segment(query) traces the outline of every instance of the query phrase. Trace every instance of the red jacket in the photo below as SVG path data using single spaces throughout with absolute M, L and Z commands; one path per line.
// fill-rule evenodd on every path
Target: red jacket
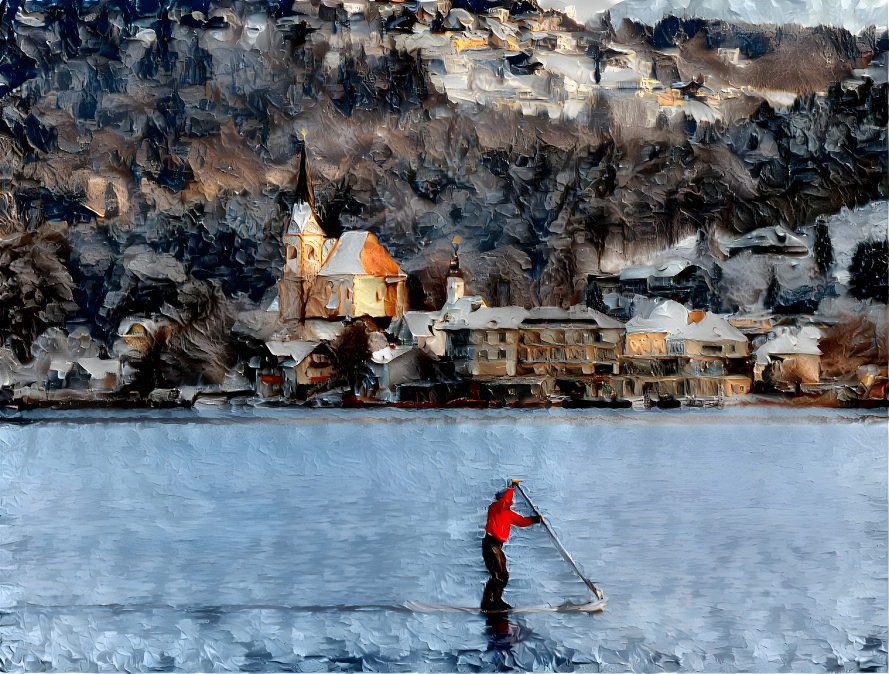
M 534 519 L 522 516 L 512 511 L 511 507 L 513 499 L 514 488 L 510 487 L 505 491 L 501 497 L 489 506 L 485 532 L 501 542 L 506 542 L 509 536 L 511 525 L 526 527 L 534 523 Z

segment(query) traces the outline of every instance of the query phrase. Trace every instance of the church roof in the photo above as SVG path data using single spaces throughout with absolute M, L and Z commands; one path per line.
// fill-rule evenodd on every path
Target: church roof
M 349 231 L 342 235 L 319 272 L 319 276 L 363 275 L 378 276 L 401 276 L 402 272 L 397 264 L 379 242 L 374 234 L 364 231 Z

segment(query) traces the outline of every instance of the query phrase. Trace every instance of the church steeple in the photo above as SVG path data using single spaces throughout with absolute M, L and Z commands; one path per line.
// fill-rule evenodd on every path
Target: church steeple
M 286 248 L 285 274 L 301 277 L 310 277 L 317 274 L 333 242 L 326 239 L 316 210 L 310 171 L 308 165 L 305 137 L 303 130 L 303 143 L 300 153 L 299 169 L 295 182 L 295 201 L 292 209 L 291 218 L 283 237 Z
M 300 164 L 296 187 L 296 193 L 297 201 L 308 204 L 313 212 L 315 208 L 315 203 L 311 176 L 307 166 L 307 158 L 305 136 L 305 130 L 303 130 L 303 141 L 300 153 Z

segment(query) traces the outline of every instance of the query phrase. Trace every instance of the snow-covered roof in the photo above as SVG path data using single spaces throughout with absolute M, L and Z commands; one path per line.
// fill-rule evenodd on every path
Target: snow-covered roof
M 475 23 L 475 15 L 464 9 L 458 8 L 451 9 L 446 18 L 450 23 L 456 27 L 459 23 L 465 27 L 472 27 Z
M 117 374 L 120 369 L 120 362 L 116 359 L 102 359 L 94 357 L 83 357 L 77 361 L 83 369 L 87 371 L 93 378 L 103 378 L 109 374 Z
M 501 40 L 505 41 L 517 34 L 517 27 L 508 24 L 504 24 L 495 19 L 489 17 L 485 19 L 489 28 L 494 35 Z
M 129 317 L 122 320 L 118 327 L 118 336 L 128 336 L 132 328 L 137 324 L 143 326 L 148 336 L 154 336 L 159 328 L 170 325 L 170 321 L 163 317 L 152 319 L 144 317 Z
M 535 322 L 570 323 L 580 321 L 595 322 L 599 328 L 623 329 L 623 323 L 602 313 L 587 307 L 575 305 L 566 310 L 559 307 L 536 307 L 531 309 L 524 323 Z
M 672 333 L 669 339 L 682 339 L 706 342 L 747 342 L 746 336 L 733 326 L 723 317 L 706 311 L 703 319 L 680 327 L 679 331 Z
M 465 295 L 458 298 L 453 302 L 446 302 L 439 313 L 439 316 L 443 318 L 447 313 L 460 312 L 469 312 L 475 309 L 487 306 L 481 296 L 471 296 Z
M 370 358 L 373 362 L 382 364 L 390 362 L 403 355 L 413 350 L 413 347 L 407 346 L 388 346 L 372 353 Z
M 529 315 L 528 311 L 520 307 L 500 307 L 496 308 L 483 307 L 468 313 L 461 313 L 455 316 L 449 312 L 446 317 L 446 322 L 440 328 L 444 330 L 477 329 L 516 329 Z
M 403 276 L 401 270 L 388 253 L 371 233 L 364 231 L 350 231 L 344 233 L 339 239 L 326 261 L 318 272 L 319 276 L 339 276 L 372 275 L 392 277 Z
M 628 334 L 649 332 L 656 333 L 668 333 L 668 339 L 681 339 L 708 342 L 747 342 L 746 336 L 728 322 L 725 317 L 705 311 L 702 319 L 697 321 L 689 318 L 689 309 L 671 299 L 645 305 L 626 323 L 625 327 Z
M 771 355 L 781 356 L 794 355 L 821 355 L 822 353 L 818 346 L 822 332 L 813 326 L 806 326 L 795 332 L 788 328 L 779 328 L 768 341 L 755 350 L 756 362 L 760 364 L 769 364 Z
M 319 272 L 320 276 L 337 275 L 362 275 L 366 273 L 361 260 L 361 254 L 368 236 L 368 232 L 362 231 L 350 231 L 344 233 L 339 239 L 330 256 Z
M 550 72 L 554 72 L 569 78 L 581 84 L 588 84 L 594 81 L 595 66 L 592 60 L 582 55 L 574 55 L 538 50 L 534 52 L 534 58 L 542 64 Z
M 438 316 L 438 312 L 430 312 L 410 311 L 403 314 L 403 318 L 411 334 L 416 337 L 423 336 L 432 336 L 431 327 L 432 323 Z
M 693 118 L 697 122 L 702 122 L 715 123 L 717 119 L 717 114 L 707 105 L 699 101 L 691 100 L 683 102 L 682 108 L 685 113 Z M 710 95 L 715 93 L 701 86 L 700 92 Z
M 770 250 L 779 251 L 785 254 L 798 254 L 803 255 L 808 254 L 808 249 L 805 243 L 799 238 L 780 226 L 769 226 L 752 231 L 728 244 L 728 252 L 735 252 L 750 249 L 755 250 Z
M 688 310 L 680 304 L 674 301 L 669 300 L 661 302 L 654 302 L 642 305 L 631 319 L 624 325 L 627 334 L 652 332 L 657 333 L 664 332 L 670 334 L 676 333 L 684 326 L 688 324 Z
M 287 234 L 301 234 L 308 232 L 323 235 L 323 231 L 321 229 L 312 205 L 303 201 L 298 201 L 293 207 L 291 215 L 291 219 L 287 230 Z
M 61 375 L 67 374 L 74 366 L 74 361 L 64 356 L 53 356 L 51 360 L 49 369 L 55 371 Z
M 344 328 L 344 324 L 339 321 L 331 321 L 320 319 L 306 319 L 303 324 L 304 336 L 311 337 L 315 340 L 322 341 L 331 341 L 342 335 Z
M 620 280 L 644 279 L 651 277 L 673 277 L 683 271 L 692 264 L 690 261 L 682 259 L 675 259 L 657 266 L 643 266 L 624 269 L 620 274 Z
M 297 365 L 304 360 L 321 343 L 316 341 L 298 341 L 294 340 L 285 342 L 277 341 L 270 341 L 266 342 L 266 346 L 273 355 L 280 357 L 287 357 L 292 358 Z

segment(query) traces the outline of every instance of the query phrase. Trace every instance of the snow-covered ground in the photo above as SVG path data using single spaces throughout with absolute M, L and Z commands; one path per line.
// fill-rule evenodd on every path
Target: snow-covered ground
M 342 411 L 251 409 L 226 413 L 219 411 L 36 413 L 31 425 L 0 426 L 0 662 L 3 671 L 285 670 L 466 671 L 501 669 L 612 671 L 814 671 L 887 666 L 887 469 L 885 412 L 734 408 L 724 410 L 628 411 Z M 506 478 L 520 478 L 565 545 L 610 601 L 604 614 L 526 614 L 492 625 L 475 613 L 415 613 L 391 609 L 406 601 L 475 607 L 486 578 L 479 547 L 486 506 Z M 539 526 L 516 531 L 506 547 L 511 576 L 505 599 L 520 606 L 584 600 L 588 594 Z

